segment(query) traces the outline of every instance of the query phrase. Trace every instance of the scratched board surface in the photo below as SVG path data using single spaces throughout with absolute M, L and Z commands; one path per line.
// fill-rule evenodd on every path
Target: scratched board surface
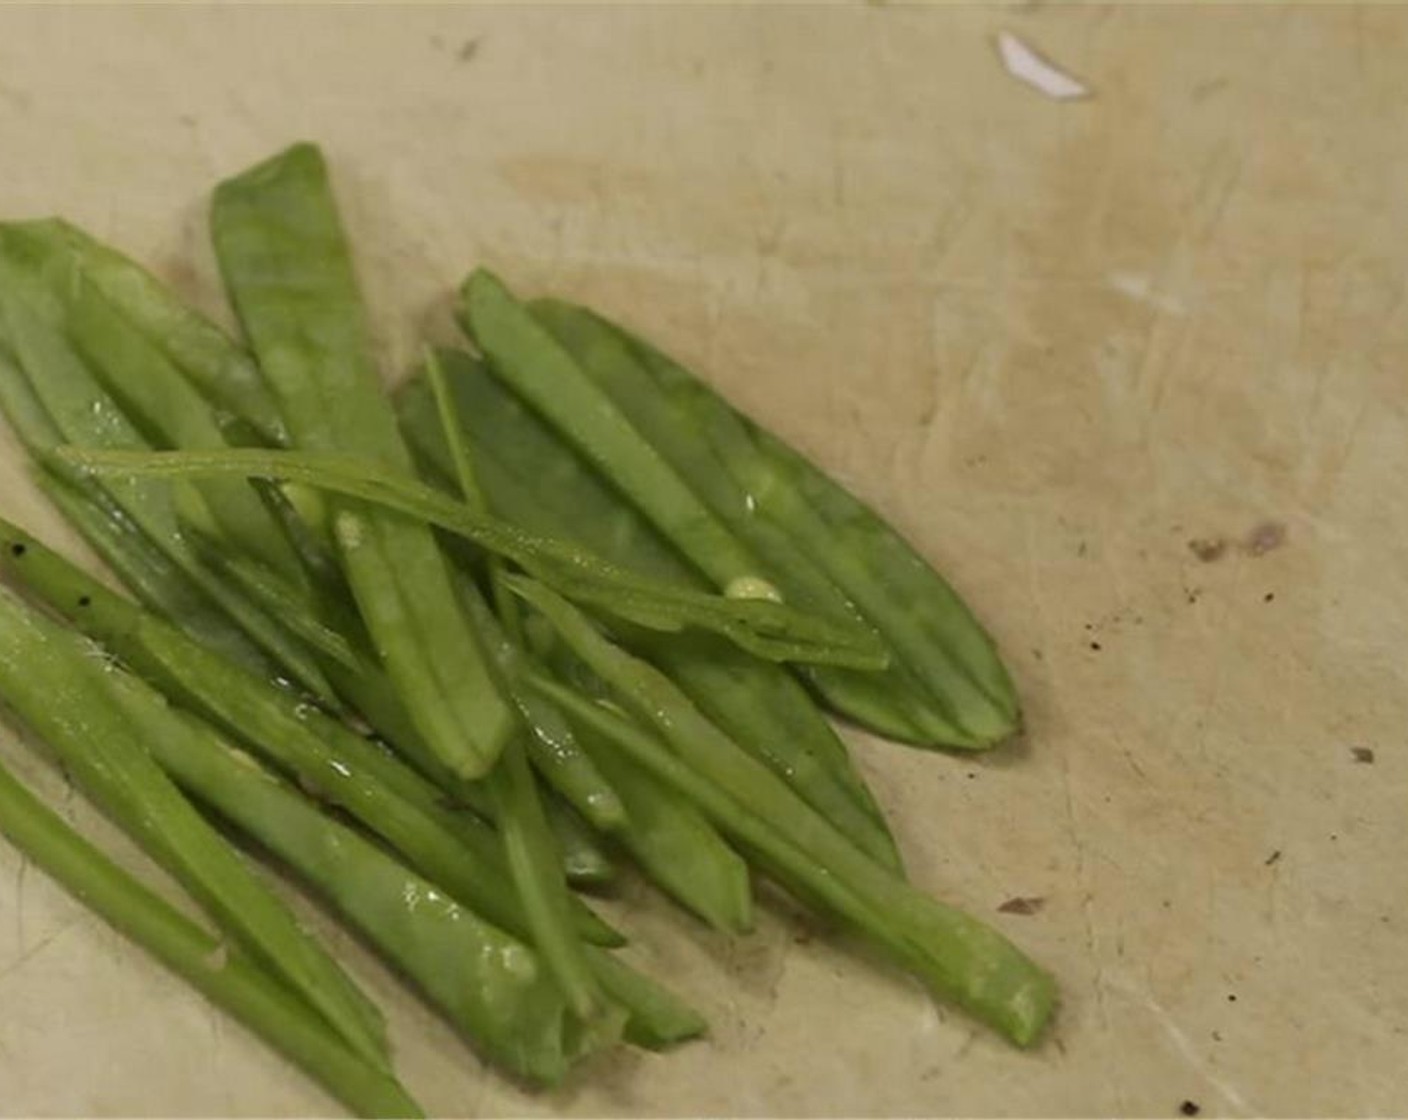
M 665 1058 L 623 1054 L 585 1071 L 561 1094 L 528 1096 L 493 1074 L 346 937 L 335 941 L 390 1013 L 405 1079 L 433 1112 L 504 1115 L 1025 1114 L 1375 1114 L 1408 1112 L 1408 812 L 1408 487 L 1408 69 L 1408 12 L 1379 9 L 971 8 L 915 10 L 875 5 L 832 9 L 0 10 L 0 215 L 64 214 L 129 249 L 206 307 L 220 308 L 203 222 L 209 186 L 295 138 L 318 139 L 330 154 L 391 377 L 426 336 L 447 338 L 447 290 L 473 262 L 489 262 L 520 288 L 584 298 L 645 328 L 872 501 L 947 571 L 999 637 L 1027 702 L 1026 739 L 977 762 L 924 755 L 852 735 L 920 884 L 993 920 L 1057 973 L 1065 998 L 1053 1034 L 1035 1053 L 1018 1054 L 776 904 L 750 939 L 729 946 L 654 903 L 633 923 L 641 961 L 673 978 L 713 1019 L 713 1038 Z M 289 1115 L 332 1110 L 331 1101 L 0 846 L 0 1110 L 7 1114 Z M 62 544 L 72 541 L 30 489 L 8 436 L 0 446 L 4 513 Z M 0 751 L 97 835 L 109 830 L 6 730 Z M 1064 100 L 1018 65 L 1029 46 L 1087 91 Z

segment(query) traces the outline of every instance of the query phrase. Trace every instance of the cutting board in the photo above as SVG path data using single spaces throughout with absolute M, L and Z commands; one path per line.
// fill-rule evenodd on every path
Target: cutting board
M 627 888 L 637 959 L 674 982 L 710 1015 L 713 1036 L 667 1057 L 622 1053 L 584 1070 L 560 1093 L 531 1096 L 492 1072 L 357 946 L 332 937 L 390 1016 L 404 1078 L 434 1113 L 486 1115 L 1279 1114 L 1378 1114 L 1408 1111 L 1408 688 L 1408 309 L 1408 12 L 1386 8 L 841 7 L 0 9 L 0 215 L 69 217 L 142 259 L 199 304 L 223 316 L 203 220 L 212 183 L 297 138 L 319 140 L 331 160 L 390 379 L 426 339 L 451 338 L 447 293 L 473 263 L 490 263 L 522 291 L 581 297 L 645 330 L 874 503 L 952 578 L 1001 642 L 1026 702 L 1023 738 L 981 759 L 920 753 L 846 732 L 895 824 L 914 881 L 994 922 L 1055 972 L 1064 996 L 1054 1031 L 1035 1052 L 1018 1053 L 775 900 L 751 938 L 730 944 Z M 287 1115 L 333 1112 L 335 1104 L 0 845 L 0 1110 L 6 1114 Z M 27 483 L 10 441 L 0 459 L 3 511 L 59 544 L 74 543 Z M 1004 31 L 1080 82 L 1086 95 L 1060 100 L 1010 72 L 996 46 Z M 105 841 L 112 832 L 6 731 L 0 754 Z

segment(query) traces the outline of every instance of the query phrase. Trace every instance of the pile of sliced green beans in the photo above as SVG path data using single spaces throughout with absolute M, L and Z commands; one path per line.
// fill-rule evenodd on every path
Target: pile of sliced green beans
M 433 351 L 394 401 L 383 389 L 345 235 L 320 151 L 301 143 L 217 187 L 210 212 L 213 246 L 245 341 L 231 338 L 127 258 L 60 220 L 0 224 L 0 406 L 42 489 L 127 589 L 124 595 L 0 517 L 0 705 L 201 907 L 208 929 L 183 916 L 81 838 L 0 768 L 0 831 L 77 896 L 277 1048 L 359 1115 L 418 1115 L 418 1107 L 397 1080 L 380 1011 L 251 866 L 246 851 L 276 862 L 380 955 L 486 1059 L 529 1084 L 556 1085 L 583 1059 L 622 1042 L 660 1050 L 706 1032 L 699 1012 L 615 955 L 627 939 L 579 893 L 609 884 L 623 859 L 701 922 L 739 936 L 753 927 L 753 874 L 771 878 L 1020 1046 L 1036 1043 L 1056 1001 L 1052 979 L 995 930 L 909 885 L 888 823 L 826 712 L 919 747 L 986 750 L 1018 729 L 1018 701 L 992 642 L 949 585 L 876 514 L 650 344 L 582 307 L 549 300 L 526 305 L 483 269 L 465 281 L 456 312 L 472 349 Z

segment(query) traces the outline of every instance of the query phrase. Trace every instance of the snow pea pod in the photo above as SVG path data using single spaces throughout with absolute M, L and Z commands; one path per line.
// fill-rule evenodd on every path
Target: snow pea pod
M 466 451 L 491 507 L 525 529 L 574 541 L 625 569 L 693 589 L 707 584 L 629 501 L 558 435 L 480 365 L 463 352 L 446 351 L 439 358 L 465 437 Z M 876 857 L 898 868 L 898 856 L 882 815 L 851 760 L 847 748 L 802 687 L 788 672 L 702 633 L 664 634 L 655 639 L 637 630 L 632 644 L 665 672 L 739 742 L 785 778 L 805 799 Z M 397 402 L 404 431 L 430 473 L 446 476 L 454 469 L 426 380 L 414 379 L 402 389 Z
M 252 356 L 215 325 L 178 297 L 153 275 L 122 254 L 62 219 L 47 219 L 1 226 L 23 230 L 28 238 L 54 253 L 63 252 L 100 295 L 168 358 L 197 390 L 227 415 L 250 425 L 265 441 L 279 446 L 288 443 L 288 435 L 276 402 Z
M 113 591 L 15 525 L 0 519 L 0 571 L 15 585 L 54 610 L 164 692 L 216 724 L 323 802 L 338 806 L 387 843 L 422 874 L 497 925 L 518 936 L 527 934 L 521 908 L 508 882 L 496 834 L 474 816 L 446 808 L 444 793 L 383 750 L 309 703 L 210 650 Z M 579 904 L 574 920 L 585 938 L 607 945 L 619 944 L 622 938 Z
M 694 807 L 633 762 L 595 742 L 591 729 L 577 728 L 578 736 L 626 803 L 631 823 L 618 837 L 648 877 L 676 900 L 716 929 L 737 934 L 749 932 L 753 925 L 751 886 L 747 865 Z
M 79 786 L 152 856 L 165 866 L 227 932 L 283 981 L 368 1061 L 384 1069 L 389 1065 L 381 1015 L 346 975 L 175 788 L 150 757 L 141 738 L 107 693 L 107 678 L 121 671 L 100 646 L 27 608 L 8 590 L 0 587 L 0 699 L 59 756 Z
M 608 993 L 630 1013 L 624 1031 L 624 1038 L 632 1044 L 651 1050 L 663 1050 L 706 1033 L 707 1023 L 701 1015 L 673 993 L 605 951 L 589 946 L 589 960 Z
M 70 342 L 65 331 L 66 314 L 60 295 L 65 281 L 60 262 L 49 256 L 44 246 L 32 244 L 24 227 L 0 227 L 0 330 L 37 403 L 49 417 L 49 427 L 71 443 L 107 448 L 148 449 L 148 444 L 101 385 Z M 172 489 L 139 479 L 113 480 L 102 487 L 112 499 L 175 564 L 295 680 L 315 694 L 332 702 L 333 690 L 308 651 L 260 608 L 200 565 L 181 533 Z M 185 495 L 196 507 L 204 504 L 188 487 Z M 34 436 L 40 434 L 39 426 L 26 422 Z M 53 446 L 39 449 L 46 459 Z
M 462 573 L 456 581 L 462 603 L 487 652 L 497 665 L 504 687 L 520 713 L 529 732 L 525 743 L 536 772 L 593 826 L 604 831 L 617 831 L 627 824 L 627 812 L 615 790 L 586 752 L 578 745 L 570 725 L 551 703 L 529 688 L 523 678 L 528 669 L 527 654 L 510 637 L 468 576 Z
M 776 776 L 714 726 L 659 672 L 608 641 L 580 611 L 542 585 L 515 575 L 509 585 L 546 616 L 569 647 L 611 687 L 615 699 L 668 745 L 571 689 L 541 677 L 538 686 L 566 710 L 696 804 L 722 830 L 759 851 L 803 885 L 808 896 L 823 901 L 894 960 L 919 976 L 939 998 L 950 999 L 1022 1047 L 1036 1042 L 1053 1008 L 1055 995 L 1052 978 L 991 927 L 910 887 L 899 877 L 861 851 Z
M 269 680 L 278 674 L 276 666 L 242 629 L 175 565 L 130 521 L 92 480 L 85 479 L 52 456 L 51 449 L 63 442 L 63 437 L 45 411 L 12 356 L 0 340 L 0 408 L 15 435 L 32 458 L 31 477 L 75 529 L 143 603 L 176 622 L 193 637 Z
M 234 662 L 263 681 L 272 682 L 280 677 L 280 668 L 196 585 L 188 579 L 100 490 L 41 467 L 35 473 L 36 482 L 47 497 L 137 599 L 150 610 L 170 621 L 192 640 Z
M 155 447 L 209 449 L 230 446 L 209 404 L 183 377 L 163 353 L 114 309 L 80 271 L 66 284 L 66 330 L 72 342 L 124 412 Z M 215 524 L 220 528 L 224 544 L 263 563 L 287 580 L 302 580 L 302 568 L 281 526 L 250 484 L 229 480 L 210 480 L 198 486 Z
M 249 958 L 227 952 L 226 947 L 78 834 L 60 817 L 43 804 L 0 766 L 0 831 L 25 855 L 84 904 L 280 1052 L 356 1114 L 365 1117 L 421 1117 L 421 1109 L 392 1075 L 365 1060 L 304 1005 L 292 997 L 277 980 Z
M 501 761 L 486 777 L 485 784 L 493 797 L 510 872 L 536 944 L 565 998 L 582 1023 L 584 1034 L 604 1045 L 614 1042 L 624 1029 L 630 1014 L 606 996 L 603 986 L 569 920 L 570 893 L 560 867 L 560 858 L 522 741 L 534 738 L 531 731 L 508 742 Z M 430 371 L 443 431 L 456 453 L 457 481 L 468 507 L 483 513 L 484 500 L 463 448 L 458 442 L 458 423 L 439 368 L 432 357 Z M 494 616 L 478 597 L 477 589 L 461 582 L 462 599 L 475 609 L 469 613 L 482 641 L 489 644 L 495 637 L 485 632 L 483 624 Z M 523 676 L 523 660 L 512 657 L 512 643 L 501 637 L 499 643 L 508 652 L 494 661 L 506 688 L 512 689 L 504 670 Z M 495 557 L 490 576 L 498 581 L 506 578 Z
M 883 636 L 894 657 L 885 674 L 863 676 L 824 669 L 810 674 L 816 688 L 840 711 L 881 732 L 921 744 L 980 749 L 1009 736 L 1020 722 L 1013 687 L 989 637 L 946 581 L 878 516 L 783 443 L 740 415 L 702 382 L 664 354 L 584 308 L 554 300 L 535 302 L 532 314 L 578 359 L 579 367 L 676 468 L 722 521 L 765 560 L 764 569 L 789 598 L 840 618 L 857 612 Z
M 479 268 L 464 282 L 457 310 L 461 325 L 488 358 L 488 367 L 571 439 L 589 459 L 637 503 L 666 536 L 722 589 L 737 597 L 778 598 L 765 579 L 755 557 L 673 471 L 659 450 L 644 440 L 613 401 L 577 368 L 576 360 L 543 328 L 492 273 Z
M 373 363 L 369 333 L 348 247 L 319 150 L 310 144 L 299 144 L 216 187 L 209 220 L 216 253 L 232 302 L 296 446 L 355 454 L 390 475 L 411 477 L 414 470 Z M 495 683 L 453 592 L 445 562 L 429 526 L 344 496 L 334 504 L 333 525 L 350 586 L 385 668 L 428 747 L 454 773 L 467 779 L 485 775 L 513 732 L 516 717 Z
M 159 766 L 191 796 L 206 804 L 290 868 L 421 990 L 425 997 L 491 1059 L 516 1074 L 543 1084 L 556 1084 L 583 1054 L 581 1033 L 569 1024 L 567 1008 L 530 948 L 484 920 L 352 830 L 339 824 L 249 757 L 231 747 L 211 727 L 168 706 L 161 696 L 132 675 L 116 671 L 106 678 L 107 693 L 132 723 Z

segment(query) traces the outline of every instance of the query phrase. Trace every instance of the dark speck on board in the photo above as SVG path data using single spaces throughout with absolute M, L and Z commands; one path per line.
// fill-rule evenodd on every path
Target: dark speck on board
M 479 50 L 480 42 L 477 38 L 472 38 L 467 40 L 462 44 L 457 53 L 457 58 L 460 63 L 468 63 L 473 59 Z
M 1281 850 L 1278 849 L 1271 852 L 1269 856 L 1264 860 L 1264 865 L 1270 867 L 1277 863 L 1281 858 L 1282 854 Z
M 1030 897 L 1012 897 L 1005 901 L 997 908 L 999 912 L 1022 915 L 1034 915 L 1044 906 L 1045 898 L 1041 896 L 1032 896 Z
M 1226 540 L 1220 537 L 1211 538 L 1196 538 L 1188 542 L 1188 547 L 1197 559 L 1206 563 L 1214 562 L 1222 557 L 1226 550 L 1227 544 Z
M 25 544 L 17 542 L 17 543 L 12 544 L 10 550 L 13 556 L 20 557 L 24 555 L 26 551 L 26 547 Z
M 1194 1117 L 1198 1115 L 1200 1111 L 1200 1106 L 1195 1102 L 1186 1098 L 1179 1106 L 1180 1114 L 1186 1117 Z
M 1375 753 L 1371 748 L 1363 747 L 1351 747 L 1352 760 L 1357 763 L 1371 765 L 1375 763 Z

